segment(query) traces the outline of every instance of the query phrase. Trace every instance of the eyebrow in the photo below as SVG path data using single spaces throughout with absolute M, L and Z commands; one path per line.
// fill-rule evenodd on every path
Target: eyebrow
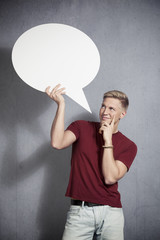
M 117 108 L 111 105 L 107 106 L 103 103 L 100 105 L 103 106 L 110 108 L 116 109 Z
M 114 110 L 118 109 L 122 110 L 122 106 L 119 106 L 115 107 L 111 105 L 108 106 L 110 108 L 111 106 Z M 103 101 L 101 105 L 101 106 L 105 106 L 106 107 L 106 106 Z

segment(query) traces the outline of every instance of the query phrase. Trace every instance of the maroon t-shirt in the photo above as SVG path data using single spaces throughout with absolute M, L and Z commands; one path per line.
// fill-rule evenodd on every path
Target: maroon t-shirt
M 122 207 L 120 199 L 120 194 L 118 191 L 118 183 L 111 185 L 105 184 L 104 179 L 102 172 L 102 160 L 103 150 L 102 146 L 104 143 L 102 134 L 99 134 L 100 123 L 96 122 L 90 122 L 81 120 L 72 123 L 67 129 L 73 132 L 76 137 L 76 141 L 73 143 L 72 150 L 71 169 L 69 182 L 68 187 L 66 192 L 66 196 L 75 199 L 95 203 L 112 206 L 113 207 Z M 133 142 L 126 137 L 120 132 L 116 132 L 118 133 L 113 134 L 112 139 L 114 148 L 113 151 L 115 160 L 119 160 L 125 164 L 129 170 L 130 167 L 135 157 L 137 152 L 137 148 L 134 142 Z

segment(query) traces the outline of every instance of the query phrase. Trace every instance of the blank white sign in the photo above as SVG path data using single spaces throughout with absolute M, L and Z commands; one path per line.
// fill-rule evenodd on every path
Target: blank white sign
M 98 72 L 100 65 L 100 57 L 98 49 L 92 40 L 83 32 L 73 27 L 67 25 L 51 23 L 37 26 L 30 29 L 21 35 L 16 42 L 12 51 L 12 60 L 14 68 L 20 78 L 30 86 L 36 89 L 44 92 L 47 86 L 53 87 L 59 83 L 66 88 L 66 94 L 87 110 L 91 112 L 89 105 L 83 92 L 83 88 L 89 84 L 94 79 Z

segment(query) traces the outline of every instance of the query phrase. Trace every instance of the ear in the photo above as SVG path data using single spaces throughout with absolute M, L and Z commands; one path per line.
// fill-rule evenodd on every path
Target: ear
M 124 116 L 125 116 L 127 112 L 125 110 L 123 111 L 122 112 L 120 116 L 120 119 L 124 118 Z

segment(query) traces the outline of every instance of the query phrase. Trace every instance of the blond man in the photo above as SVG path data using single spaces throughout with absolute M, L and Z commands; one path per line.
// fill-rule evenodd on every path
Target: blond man
M 65 89 L 57 85 L 51 92 L 49 86 L 46 90 L 47 95 L 57 103 L 57 111 L 51 129 L 51 143 L 54 148 L 58 149 L 62 149 L 72 145 L 72 150 L 71 169 L 69 181 L 66 193 L 66 196 L 71 198 L 71 205 L 67 215 L 67 219 L 62 239 L 65 240 L 92 240 L 93 236 L 98 240 L 123 240 L 124 238 L 123 230 L 124 226 L 124 219 L 120 195 L 118 191 L 118 182 L 128 171 L 137 153 L 137 148 L 135 143 L 122 134 L 118 129 L 119 122 L 126 114 L 129 103 L 128 97 L 123 92 L 117 91 L 109 91 L 104 94 L 102 104 L 99 113 L 100 122 L 92 122 L 80 120 L 72 123 L 70 125 L 65 131 L 64 126 L 65 101 L 63 96 Z

